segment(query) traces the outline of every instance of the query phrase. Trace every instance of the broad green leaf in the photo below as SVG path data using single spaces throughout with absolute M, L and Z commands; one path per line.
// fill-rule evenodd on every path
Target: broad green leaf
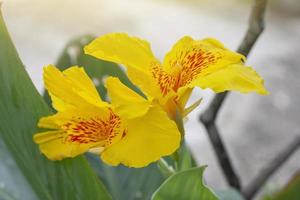
M 218 200 L 214 193 L 207 187 L 203 183 L 203 173 L 206 167 L 202 166 L 203 167 L 198 167 L 179 172 L 169 177 L 156 191 L 152 196 L 152 200 L 168 200 L 172 199 L 181 200 Z
M 50 114 L 50 109 L 38 93 L 32 82 L 26 72 L 22 63 L 19 58 L 10 38 L 0 12 L 0 107 L 0 139 L 3 140 L 21 171 L 39 198 L 43 200 L 62 199 L 100 199 L 102 200 L 111 199 L 103 185 L 91 169 L 88 163 L 82 155 L 74 159 L 69 159 L 59 162 L 48 161 L 39 151 L 37 145 L 33 143 L 32 137 L 35 132 L 39 131 L 36 125 L 39 118 Z
M 98 156 L 91 154 L 87 154 L 87 157 L 95 171 L 108 188 L 114 199 L 119 200 L 142 200 L 149 199 L 155 190 L 164 180 L 164 179 L 155 163 L 147 167 L 139 169 L 128 168 L 123 166 L 113 167 L 107 165 L 102 162 L 101 161 Z M 81 36 L 69 42 L 64 49 L 57 62 L 56 61 L 56 66 L 62 70 L 74 65 L 82 66 L 87 72 L 89 76 L 93 79 L 98 91 L 103 99 L 106 99 L 106 91 L 104 85 L 103 79 L 108 76 L 114 76 L 119 78 L 125 84 L 132 89 L 141 94 L 141 93 L 129 80 L 121 68 L 116 64 L 100 60 L 84 54 L 83 49 L 84 46 L 95 38 L 86 34 L 85 36 Z M 47 101 L 50 103 L 49 97 L 46 92 L 44 95 Z
M 298 172 L 288 183 L 283 189 L 271 196 L 267 197 L 263 198 L 265 199 L 276 200 L 299 200 L 300 198 L 300 172 Z

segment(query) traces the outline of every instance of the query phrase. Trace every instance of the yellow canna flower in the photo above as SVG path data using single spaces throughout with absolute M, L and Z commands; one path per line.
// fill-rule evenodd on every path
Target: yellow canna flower
M 245 58 L 243 55 L 234 52 L 227 49 L 217 40 L 210 38 L 199 40 L 194 40 L 190 37 L 186 36 L 179 40 L 165 56 L 163 63 L 159 62 L 154 56 L 148 42 L 135 37 L 131 37 L 123 33 L 113 33 L 102 36 L 96 39 L 84 48 L 85 53 L 104 60 L 122 64 L 127 68 L 127 73 L 132 82 L 141 88 L 146 95 L 158 100 L 172 118 L 174 117 L 176 108 L 180 111 L 182 116 L 184 116 L 196 107 L 200 102 L 196 102 L 192 107 L 185 109 L 185 105 L 194 87 L 209 88 L 216 92 L 222 92 L 228 90 L 235 90 L 243 93 L 247 93 L 252 91 L 261 94 L 268 94 L 263 85 L 263 81 L 257 73 L 250 67 L 244 66 Z
M 56 114 L 46 117 L 40 119 L 38 126 L 50 130 L 40 133 L 34 134 L 34 141 L 38 144 L 42 153 L 52 160 L 59 160 L 69 157 L 74 157 L 88 151 L 95 153 L 100 154 L 102 160 L 111 165 L 117 165 L 121 163 L 130 167 L 143 167 L 163 156 L 172 154 L 180 145 L 180 134 L 175 123 L 169 119 L 167 115 L 160 105 L 156 104 L 140 96 L 122 84 L 119 79 L 111 77 L 107 79 L 106 84 L 112 103 L 112 105 L 102 101 L 89 77 L 82 68 L 75 66 L 61 72 L 54 66 L 50 65 L 44 68 L 44 79 L 45 85 L 52 99 L 54 108 L 58 111 Z

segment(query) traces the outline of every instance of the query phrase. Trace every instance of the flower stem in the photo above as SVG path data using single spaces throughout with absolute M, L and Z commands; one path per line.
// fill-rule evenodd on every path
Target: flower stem
M 175 171 L 173 167 L 166 162 L 164 158 L 161 158 L 161 159 L 157 161 L 158 167 L 162 173 L 166 178 L 170 176 L 175 173 Z
M 176 108 L 176 113 L 175 118 L 174 120 L 177 126 L 179 131 L 181 134 L 181 141 L 183 141 L 185 133 L 183 121 L 182 116 L 179 110 L 177 109 Z

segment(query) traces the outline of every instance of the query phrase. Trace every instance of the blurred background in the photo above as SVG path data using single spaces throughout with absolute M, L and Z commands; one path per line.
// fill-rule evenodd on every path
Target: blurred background
M 142 0 L 112 0 L 108 1 L 100 0 L 3 0 L 2 11 L 11 36 L 31 78 L 41 94 L 43 90 L 42 77 L 42 66 L 55 62 L 68 41 L 82 34 L 93 34 L 97 36 L 112 32 L 123 32 L 143 38 L 149 41 L 156 56 L 162 59 L 176 41 L 184 35 L 189 35 L 197 39 L 208 37 L 214 37 L 220 40 L 230 49 L 235 50 L 241 41 L 246 30 L 252 1 L 248 0 Z M 247 184 L 258 172 L 267 163 L 299 134 L 300 102 L 300 0 L 269 0 L 266 19 L 266 30 L 258 41 L 248 59 L 247 64 L 254 67 L 265 80 L 265 85 L 270 92 L 269 96 L 260 96 L 256 94 L 243 95 L 235 92 L 231 93 L 222 107 L 217 123 L 222 137 L 231 156 L 235 169 L 240 176 L 243 184 Z M 189 146 L 199 165 L 208 164 L 205 176 L 208 185 L 218 189 L 227 187 L 225 180 L 221 172 L 212 148 L 205 131 L 198 119 L 200 114 L 207 105 L 213 96 L 212 91 L 196 89 L 190 101 L 192 102 L 203 96 L 203 104 L 191 114 L 186 124 L 186 136 Z M 3 143 L 0 140 L 0 187 L 13 191 L 16 197 L 26 196 L 30 198 L 30 188 L 18 170 L 16 165 L 9 155 Z M 282 187 L 300 168 L 300 151 L 298 150 L 269 180 L 262 193 Z

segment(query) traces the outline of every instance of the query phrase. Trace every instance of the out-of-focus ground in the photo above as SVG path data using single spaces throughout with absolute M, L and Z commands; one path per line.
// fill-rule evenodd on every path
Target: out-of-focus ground
M 124 32 L 144 38 L 151 42 L 152 48 L 157 56 L 162 59 L 164 55 L 178 39 L 184 35 L 190 35 L 195 38 L 216 37 L 232 49 L 236 49 L 246 31 L 251 1 L 217 0 L 210 1 L 138 0 L 123 1 L 119 0 L 106 1 L 102 0 L 88 0 L 84 1 L 70 0 L 3 0 L 2 10 L 9 30 L 21 57 L 29 73 L 38 89 L 42 92 L 42 66 L 50 63 L 54 63 L 66 42 L 75 36 L 88 33 L 99 35 L 111 32 Z M 234 165 L 244 184 L 248 183 L 257 173 L 266 164 L 299 133 L 300 103 L 300 4 L 297 0 L 273 0 L 267 11 L 266 29 L 253 50 L 248 60 L 248 64 L 252 66 L 264 77 L 266 86 L 271 94 L 267 96 L 261 96 L 254 94 L 244 95 L 233 92 L 226 101 L 220 113 L 218 123 L 223 138 L 232 158 Z M 190 102 L 204 96 L 203 104 L 190 115 L 190 119 L 186 124 L 186 134 L 187 140 L 199 164 L 207 164 L 206 179 L 208 185 L 218 188 L 225 188 L 226 184 L 204 129 L 198 120 L 199 113 L 206 107 L 213 94 L 208 90 L 202 91 L 196 90 Z M 0 143 L 0 187 L 14 192 L 15 196 L 24 199 L 34 199 L 26 182 L 9 156 L 3 144 Z M 271 177 L 264 191 L 284 185 L 287 181 L 300 167 L 300 151 L 297 151 L 281 169 Z

